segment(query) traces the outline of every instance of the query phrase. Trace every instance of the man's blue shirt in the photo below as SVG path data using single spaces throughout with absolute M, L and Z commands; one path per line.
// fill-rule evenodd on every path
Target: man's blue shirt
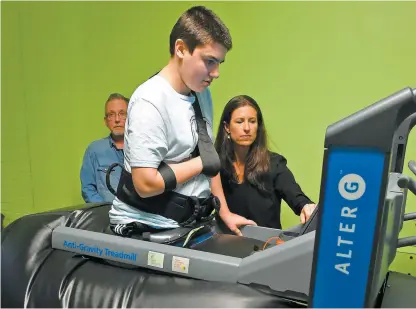
M 80 174 L 82 190 L 82 196 L 85 202 L 89 203 L 96 202 L 113 202 L 114 196 L 108 189 L 106 185 L 106 173 L 109 166 L 114 163 L 118 163 L 124 166 L 124 158 L 123 149 L 117 149 L 115 144 L 110 135 L 108 137 L 92 142 L 88 147 L 85 152 L 81 169 Z M 110 182 L 115 191 L 116 190 L 120 177 L 121 171 L 120 167 L 116 167 L 111 173 L 110 178 Z

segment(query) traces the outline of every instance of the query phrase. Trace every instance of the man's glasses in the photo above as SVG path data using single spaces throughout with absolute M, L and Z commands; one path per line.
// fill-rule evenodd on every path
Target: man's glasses
M 127 116 L 127 113 L 122 111 L 122 112 L 117 113 L 119 114 L 113 113 L 106 114 L 106 118 L 109 120 L 114 120 L 118 114 L 119 119 L 125 120 Z

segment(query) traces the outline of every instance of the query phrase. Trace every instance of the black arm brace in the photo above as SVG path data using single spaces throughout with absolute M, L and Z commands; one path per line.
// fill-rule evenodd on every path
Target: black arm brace
M 176 177 L 173 171 L 167 164 L 162 161 L 158 168 L 158 170 L 162 177 L 165 183 L 165 192 L 167 191 L 171 191 L 175 189 L 177 185 L 177 182 Z M 123 170 L 123 166 L 118 163 L 113 163 L 108 169 L 106 173 L 106 183 L 107 187 L 112 194 L 116 196 L 117 196 L 117 194 L 113 187 L 111 186 L 110 179 L 110 175 L 116 166 L 120 166 Z
M 165 183 L 165 191 L 171 191 L 175 189 L 177 185 L 177 182 L 176 177 L 172 169 L 167 164 L 162 161 L 158 168 L 158 170 L 162 177 Z

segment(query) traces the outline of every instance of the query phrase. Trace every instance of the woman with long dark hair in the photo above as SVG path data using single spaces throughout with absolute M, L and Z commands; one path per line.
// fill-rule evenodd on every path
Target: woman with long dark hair
M 246 95 L 240 95 L 231 99 L 226 105 L 222 114 L 215 143 L 215 147 L 219 155 L 221 163 L 221 169 L 220 173 L 222 189 L 218 186 L 212 188 L 214 194 L 221 199 L 221 218 L 230 230 L 240 235 L 239 226 L 235 224 L 236 220 L 226 221 L 230 214 L 254 221 L 252 224 L 273 228 L 281 229 L 280 215 L 282 199 L 286 201 L 296 215 L 300 215 L 302 224 L 306 222 L 316 206 L 302 191 L 291 172 L 287 166 L 287 160 L 281 155 L 270 151 L 267 146 L 267 135 L 263 117 L 259 106 L 254 99 Z

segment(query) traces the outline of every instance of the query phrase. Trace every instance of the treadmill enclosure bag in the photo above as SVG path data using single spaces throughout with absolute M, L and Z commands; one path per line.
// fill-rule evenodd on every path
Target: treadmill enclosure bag
M 74 253 L 52 249 L 51 238 L 53 229 L 58 226 L 67 226 L 79 229 L 100 232 L 106 231 L 109 223 L 108 218 L 109 204 L 86 204 L 49 212 L 25 216 L 12 223 L 2 231 L 1 272 L 1 307 L 16 308 L 30 307 L 55 308 L 93 308 L 168 307 L 232 307 L 237 308 L 252 307 L 293 307 L 294 303 L 245 285 L 219 282 L 211 282 L 162 273 L 147 269 L 112 266 L 103 260 L 78 255 Z

